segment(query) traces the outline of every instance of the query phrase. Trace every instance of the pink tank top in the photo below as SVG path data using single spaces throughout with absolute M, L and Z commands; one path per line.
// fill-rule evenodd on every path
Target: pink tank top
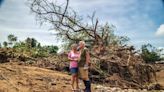
M 71 50 L 69 54 L 68 52 L 68 57 L 74 59 L 75 58 L 79 58 L 80 56 L 80 54 L 79 53 L 75 53 L 72 51 Z M 78 66 L 78 61 L 72 60 L 70 63 L 70 68 L 77 68 Z

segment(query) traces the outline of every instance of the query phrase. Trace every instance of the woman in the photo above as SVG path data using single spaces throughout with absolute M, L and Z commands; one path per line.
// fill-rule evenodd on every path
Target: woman
M 78 62 L 80 58 L 80 52 L 77 51 L 77 44 L 74 44 L 71 46 L 72 48 L 68 55 L 68 59 L 70 60 L 70 71 L 72 76 L 71 81 L 72 90 L 78 90 L 79 89 L 78 80 Z M 74 89 L 74 84 L 76 81 L 76 89 Z

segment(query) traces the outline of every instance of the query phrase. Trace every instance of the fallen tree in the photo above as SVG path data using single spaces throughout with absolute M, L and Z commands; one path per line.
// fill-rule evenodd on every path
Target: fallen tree
M 47 23 L 51 25 L 51 30 L 55 31 L 55 35 L 65 42 L 67 48 L 68 47 L 73 43 L 77 43 L 78 41 L 83 40 L 88 44 L 92 58 L 92 64 L 91 73 L 90 73 L 93 80 L 93 81 L 101 83 L 109 83 L 109 84 L 114 86 L 129 87 L 144 88 L 145 85 L 154 82 L 156 82 L 156 76 L 155 71 L 152 66 L 149 65 L 144 63 L 144 61 L 134 48 L 133 46 L 127 46 L 126 43 L 129 40 L 128 37 L 117 36 L 114 34 L 115 26 L 107 24 L 103 25 L 99 24 L 99 22 L 98 18 L 95 18 L 95 13 L 88 17 L 91 21 L 91 23 L 87 22 L 84 22 L 82 17 L 79 16 L 76 11 L 75 11 L 70 7 L 69 6 L 69 0 L 65 0 L 65 4 L 61 4 L 53 1 L 54 0 L 28 0 L 30 5 L 31 10 L 36 16 L 37 21 L 38 21 L 42 24 Z M 69 61 L 68 63 L 66 59 L 65 58 L 66 62 L 61 62 L 61 58 L 58 58 L 60 59 L 55 61 L 55 62 L 59 62 L 61 63 L 56 63 L 54 64 L 62 65 L 64 68 L 64 65 L 68 65 Z M 62 58 L 64 58 L 63 55 Z
M 126 52 L 127 48 L 124 47 L 124 49 L 120 50 L 122 47 L 119 47 L 116 51 L 116 47 L 115 46 L 115 50 L 107 48 L 106 49 L 104 55 L 97 55 L 96 53 L 92 52 L 91 59 L 92 64 L 90 70 L 90 77 L 93 83 L 106 84 L 106 85 L 114 87 L 115 86 L 123 88 L 138 88 L 142 89 L 144 88 L 148 88 L 150 84 L 155 83 L 157 83 L 156 76 L 156 69 L 151 65 L 146 64 L 142 62 L 142 58 L 139 58 L 139 55 L 135 54 L 132 55 L 129 64 L 127 64 L 129 54 Z M 67 54 L 49 55 L 49 57 L 44 57 L 32 58 L 21 55 L 20 55 L 16 52 L 10 48 L 11 49 L 1 49 L 0 52 L 0 56 L 2 56 L 6 58 L 1 58 L 1 63 L 10 62 L 18 62 L 18 64 L 21 64 L 29 66 L 30 65 L 34 66 L 48 69 L 53 70 L 55 70 L 63 72 L 69 72 L 69 62 L 67 59 Z M 109 49 L 110 51 L 110 52 L 108 51 Z M 21 56 L 21 60 L 20 58 Z

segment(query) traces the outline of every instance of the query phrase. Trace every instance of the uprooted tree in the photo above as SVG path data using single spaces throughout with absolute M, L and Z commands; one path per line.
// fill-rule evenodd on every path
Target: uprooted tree
M 87 22 L 83 20 L 83 18 L 78 15 L 73 9 L 69 7 L 69 0 L 65 0 L 65 5 L 57 3 L 52 0 L 29 0 L 30 4 L 31 11 L 36 14 L 36 19 L 42 24 L 47 24 L 47 23 L 51 25 L 51 30 L 55 31 L 55 34 L 62 40 L 67 44 L 67 48 L 71 43 L 77 42 L 81 40 L 83 40 L 88 44 L 94 48 L 90 49 L 93 57 L 92 58 L 93 67 L 91 69 L 92 78 L 98 78 L 100 82 L 106 81 L 105 82 L 105 83 L 109 83 L 115 85 L 119 85 L 123 87 L 133 87 L 142 88 L 144 84 L 151 83 L 153 78 L 156 82 L 155 76 L 155 72 L 152 66 L 143 63 L 143 59 L 142 58 L 137 52 L 134 48 L 133 46 L 127 46 L 125 43 L 130 39 L 127 37 L 121 36 L 117 36 L 114 34 L 115 26 L 111 25 L 107 23 L 104 25 L 99 24 L 99 22 L 98 18 L 95 18 L 95 13 L 93 13 L 92 16 L 87 17 L 92 21 L 87 23 Z
M 63 38 L 65 42 L 76 42 L 82 40 L 89 43 L 91 45 L 99 44 L 100 42 L 104 44 L 104 45 L 108 45 L 109 43 L 122 44 L 122 41 L 125 41 L 129 39 L 127 37 L 123 37 L 115 36 L 114 33 L 115 26 L 106 24 L 104 26 L 99 24 L 98 18 L 97 20 L 95 17 L 95 12 L 90 16 L 87 18 L 92 22 L 90 23 L 84 22 L 83 18 L 78 15 L 74 10 L 69 7 L 69 0 L 66 0 L 66 2 L 65 6 L 63 5 L 57 5 L 57 3 L 52 0 L 53 1 L 49 0 L 29 0 L 31 3 L 31 9 L 36 15 L 37 20 L 40 21 L 41 24 L 46 23 L 50 23 L 52 26 L 51 30 L 55 31 L 56 35 L 61 38 Z

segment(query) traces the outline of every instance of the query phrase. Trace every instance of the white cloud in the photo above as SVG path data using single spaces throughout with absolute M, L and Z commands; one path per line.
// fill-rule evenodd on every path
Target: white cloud
M 157 29 L 156 34 L 158 36 L 164 36 L 164 24 L 161 24 L 159 28 Z
M 157 23 L 150 15 L 152 15 L 159 20 L 163 20 L 164 19 L 162 11 L 163 7 L 161 1 L 159 0 L 146 0 L 139 2 L 137 0 L 88 0 L 70 0 L 69 5 L 71 7 L 81 16 L 84 17 L 84 23 L 89 22 L 91 21 L 87 19 L 87 15 L 91 15 L 95 10 L 96 12 L 96 19 L 98 16 L 99 20 L 99 24 L 104 24 L 102 23 L 108 22 L 115 25 L 117 28 L 116 34 L 120 35 L 124 35 L 129 36 L 133 44 L 140 47 L 140 45 L 147 42 L 155 44 L 157 46 L 163 46 L 164 44 L 163 42 L 162 44 L 163 38 L 155 38 L 154 33 L 156 29 L 156 25 L 161 23 Z M 21 39 L 25 38 L 27 36 L 34 37 L 39 41 L 44 44 L 56 44 L 54 40 L 56 40 L 56 38 L 51 36 L 50 35 L 47 31 L 50 25 L 46 26 L 42 26 L 41 29 L 39 26 L 36 22 L 33 13 L 31 16 L 30 12 L 30 8 L 26 4 L 27 0 L 4 0 L 4 2 L 1 8 L 0 9 L 1 14 L 0 15 L 0 42 L 4 41 L 6 38 L 7 34 L 13 33 Z M 66 0 L 50 0 L 48 1 L 59 2 L 56 4 L 66 5 L 64 4 Z M 149 35 L 144 35 L 147 34 Z
M 24 40 L 28 37 L 35 38 L 39 43 L 40 41 L 42 45 L 60 45 L 60 43 L 58 43 L 55 37 L 53 36 L 55 35 L 50 35 L 52 34 L 48 31 L 43 30 L 39 29 L 23 29 L 13 28 L 1 27 L 0 25 L 0 43 L 1 43 L 7 40 L 7 36 L 10 34 L 13 34 L 19 38 L 17 39 L 22 41 Z

